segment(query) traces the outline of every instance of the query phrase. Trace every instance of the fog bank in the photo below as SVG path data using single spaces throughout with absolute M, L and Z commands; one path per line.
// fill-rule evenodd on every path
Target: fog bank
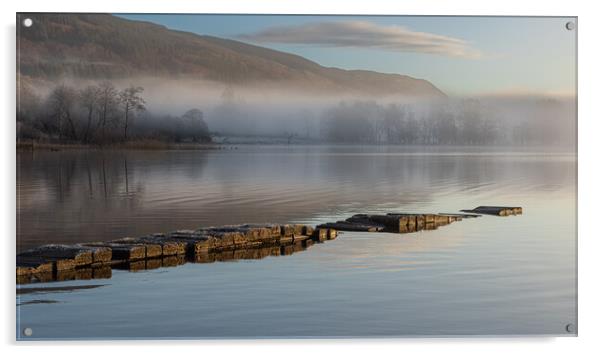
M 575 144 L 576 126 L 576 107 L 574 97 L 525 94 L 495 96 L 436 98 L 420 96 L 387 96 L 361 95 L 348 92 L 338 93 L 323 88 L 280 85 L 234 85 L 198 80 L 159 80 L 152 77 L 113 81 L 114 86 L 119 89 L 134 85 L 144 88 L 143 96 L 146 102 L 146 110 L 135 118 L 136 130 L 148 133 L 158 126 L 169 125 L 169 119 L 175 119 L 191 109 L 198 109 L 216 142 L 244 142 L 329 143 L 462 145 L 546 145 L 571 146 Z M 24 117 L 37 102 L 45 101 L 57 84 L 21 80 L 19 109 Z M 60 84 L 83 88 L 95 82 L 64 79 Z

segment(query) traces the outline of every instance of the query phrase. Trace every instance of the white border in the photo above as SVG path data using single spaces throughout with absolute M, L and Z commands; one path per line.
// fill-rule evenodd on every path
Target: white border
M 403 350 L 413 353 L 449 352 L 474 353 L 523 353 L 544 352 L 548 353 L 593 352 L 600 345 L 597 339 L 600 315 L 600 278 L 599 274 L 602 245 L 600 233 L 597 229 L 599 185 L 602 180 L 601 169 L 600 138 L 602 113 L 599 108 L 602 96 L 600 68 L 602 61 L 600 54 L 600 12 L 593 1 L 545 1 L 505 0 L 496 2 L 472 0 L 428 0 L 406 1 L 367 0 L 359 1 L 330 0 L 226 0 L 204 1 L 179 0 L 161 1 L 133 1 L 105 0 L 92 3 L 80 1 L 61 1 L 23 0 L 18 3 L 6 1 L 2 4 L 2 82 L 0 86 L 2 103 L 2 139 L 0 195 L 3 201 L 0 216 L 4 231 L 1 235 L 4 242 L 2 249 L 3 278 L 1 295 L 4 314 L 0 332 L 4 337 L 2 344 L 9 351 L 59 353 L 80 353 L 84 345 L 89 353 L 103 353 L 114 348 L 133 350 L 135 346 L 148 353 L 163 353 L 175 346 L 177 351 L 209 350 L 216 351 L 243 350 L 249 353 L 304 353 L 308 351 L 358 353 L 374 350 L 388 352 Z M 308 340 L 167 341 L 36 343 L 15 343 L 14 249 L 15 221 L 15 48 L 15 15 L 16 11 L 91 12 L 153 12 L 220 13 L 387 14 L 420 15 L 514 15 L 579 16 L 579 234 L 579 338 L 417 339 Z

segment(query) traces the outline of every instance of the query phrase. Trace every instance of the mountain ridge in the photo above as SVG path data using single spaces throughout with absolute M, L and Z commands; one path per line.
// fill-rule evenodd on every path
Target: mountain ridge
M 206 80 L 241 86 L 266 83 L 314 90 L 318 92 L 345 92 L 370 95 L 399 95 L 429 97 L 447 97 L 444 93 L 429 81 L 399 74 L 382 73 L 368 70 L 349 70 L 324 66 L 298 55 L 275 50 L 234 40 L 170 29 L 165 26 L 145 21 L 134 21 L 107 14 L 19 14 L 17 20 L 19 24 L 26 15 L 34 21 L 30 29 L 18 25 L 17 42 L 19 57 L 18 74 L 35 79 L 52 80 L 68 77 L 87 79 L 117 79 L 141 76 L 162 78 Z

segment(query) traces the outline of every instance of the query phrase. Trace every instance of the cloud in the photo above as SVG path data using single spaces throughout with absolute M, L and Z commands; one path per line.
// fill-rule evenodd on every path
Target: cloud
M 472 47 L 465 40 L 431 33 L 414 31 L 402 26 L 383 26 L 364 21 L 334 21 L 330 22 L 319 22 L 288 26 L 275 26 L 255 33 L 239 35 L 239 39 L 260 43 L 279 43 L 313 45 L 328 47 L 341 47 L 370 48 L 391 51 L 433 54 L 454 57 L 473 59 L 479 58 L 482 54 Z

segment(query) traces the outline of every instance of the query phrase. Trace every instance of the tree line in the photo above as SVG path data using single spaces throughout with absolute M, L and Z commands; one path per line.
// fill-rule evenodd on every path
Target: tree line
M 421 107 L 409 104 L 389 104 L 385 105 L 372 101 L 344 101 L 324 112 L 321 119 L 320 135 L 323 140 L 341 143 L 353 143 L 407 145 L 419 144 L 428 145 L 528 145 L 538 144 L 564 145 L 573 141 L 571 131 L 575 121 L 563 112 L 563 107 L 559 102 L 552 100 L 535 101 L 529 109 L 521 108 L 509 113 L 502 111 L 499 106 L 492 107 L 482 103 L 477 99 L 465 99 L 458 102 L 434 103 Z
M 504 100 L 459 99 L 425 103 L 386 103 L 364 100 L 341 101 L 331 106 L 318 105 L 314 106 L 252 105 L 236 99 L 228 89 L 222 97 L 222 102 L 209 111 L 215 135 L 223 135 L 226 142 L 229 135 L 279 137 L 287 143 L 310 142 L 357 144 L 430 145 L 571 145 L 575 140 L 575 118 L 574 106 L 566 100 L 537 98 Z M 91 144 L 101 145 L 139 140 L 155 140 L 165 142 L 211 142 L 211 136 L 202 111 L 194 108 L 181 115 L 157 114 L 148 111 L 143 87 L 135 86 L 118 89 L 109 80 L 78 88 L 64 84 L 54 87 L 45 95 L 38 95 L 25 84 L 20 86 L 17 114 L 17 139 L 47 142 Z
M 131 86 L 121 89 L 116 88 L 111 82 L 106 81 L 80 88 L 64 84 L 56 86 L 44 98 L 34 92 L 24 84 L 19 91 L 19 100 L 17 110 L 17 139 L 62 143 L 97 144 L 101 145 L 141 139 L 149 139 L 170 142 L 207 142 L 211 141 L 208 127 L 200 110 L 195 108 L 189 110 L 181 116 L 157 115 L 147 111 L 146 102 L 143 96 L 144 88 L 139 86 Z

